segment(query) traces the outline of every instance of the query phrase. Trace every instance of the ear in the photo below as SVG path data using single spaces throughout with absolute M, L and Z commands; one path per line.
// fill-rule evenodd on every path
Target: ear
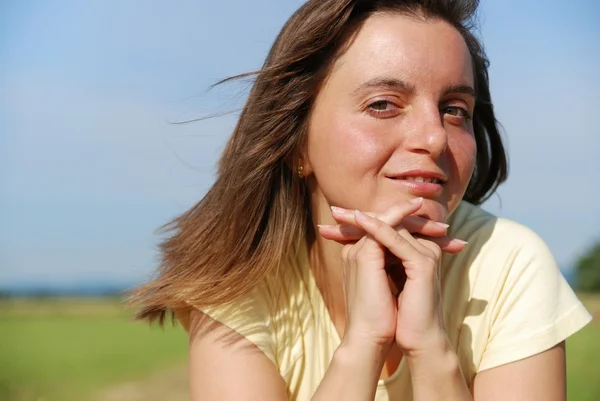
M 295 164 L 296 166 L 296 170 L 295 170 L 301 178 L 304 178 L 312 174 L 313 172 L 312 166 L 308 157 L 307 154 L 306 150 L 303 150 Z

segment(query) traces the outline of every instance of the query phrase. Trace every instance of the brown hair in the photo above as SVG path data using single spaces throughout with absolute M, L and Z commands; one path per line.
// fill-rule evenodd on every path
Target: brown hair
M 163 258 L 156 278 L 135 291 L 131 299 L 140 309 L 136 318 L 163 322 L 167 312 L 186 306 L 188 302 L 201 307 L 228 302 L 248 292 L 294 252 L 300 239 L 310 233 L 310 208 L 306 183 L 295 174 L 297 161 L 306 138 L 309 115 L 319 88 L 336 58 L 369 16 L 379 12 L 398 12 L 418 18 L 437 18 L 452 24 L 463 36 L 472 57 L 477 95 L 473 121 L 478 152 L 475 171 L 463 199 L 478 205 L 489 197 L 507 177 L 507 161 L 490 98 L 486 56 L 478 40 L 472 32 L 478 0 L 309 0 L 290 18 L 278 36 L 261 70 L 227 79 L 221 82 L 255 75 L 256 79 L 235 129 L 220 159 L 216 181 L 200 202 L 164 227 L 171 235 L 161 246 Z

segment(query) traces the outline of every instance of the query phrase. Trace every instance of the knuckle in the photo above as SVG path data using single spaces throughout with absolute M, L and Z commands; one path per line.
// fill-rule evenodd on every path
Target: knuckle
M 440 259 L 442 255 L 442 251 L 440 246 L 434 242 L 430 242 L 430 247 L 427 247 L 429 251 L 431 256 L 436 262 Z
M 355 256 L 356 263 L 360 265 L 366 263 L 368 263 L 371 258 L 370 251 L 370 247 L 366 245 L 364 241 L 363 242 L 361 248 L 358 250 Z
M 427 257 L 425 264 L 430 273 L 433 274 L 436 272 L 438 264 L 436 259 L 432 257 Z
M 422 248 L 422 252 L 435 261 L 437 261 L 441 258 L 442 254 L 442 250 L 440 246 L 435 242 L 425 239 L 419 237 L 418 241 Z
M 401 245 L 403 245 L 407 242 L 405 238 L 398 232 L 396 230 L 394 237 L 394 242 L 396 242 Z

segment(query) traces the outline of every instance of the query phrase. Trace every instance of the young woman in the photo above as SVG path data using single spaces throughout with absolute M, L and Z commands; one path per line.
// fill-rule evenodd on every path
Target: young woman
M 190 380 L 192 400 L 535 400 L 565 400 L 565 339 L 585 325 L 591 318 L 562 277 L 547 247 L 534 233 L 519 224 L 490 215 L 478 207 L 507 177 L 507 162 L 492 107 L 484 51 L 469 29 L 478 3 L 473 0 L 310 0 L 292 16 L 278 37 L 254 85 L 238 123 L 219 164 L 218 178 L 203 200 L 172 223 L 173 236 L 163 244 L 163 260 L 158 278 L 139 289 L 134 299 L 142 306 L 138 318 L 161 321 L 172 311 L 190 334 Z

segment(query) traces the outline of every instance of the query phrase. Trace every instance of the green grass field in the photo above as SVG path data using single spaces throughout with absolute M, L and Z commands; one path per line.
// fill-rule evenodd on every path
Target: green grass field
M 90 300 L 82 299 L 49 299 L 41 300 L 0 301 L 0 401 L 77 401 L 150 399 L 143 395 L 129 398 L 95 397 L 104 389 L 140 380 L 144 387 L 165 387 L 165 394 L 185 394 L 185 380 L 160 382 L 161 373 L 177 368 L 184 372 L 187 343 L 186 336 L 181 328 L 151 329 L 144 324 L 132 322 L 117 300 L 105 299 Z M 600 401 L 600 322 L 595 321 L 568 341 L 568 401 Z M 596 317 L 600 317 L 600 296 L 582 296 L 582 300 Z M 171 401 L 176 398 L 166 395 L 155 399 L 167 399 Z
M 133 322 L 122 310 L 118 300 L 51 299 L 42 301 L 2 301 L 0 308 L 0 330 L 2 340 L 0 346 L 0 400 L 21 401 L 88 401 L 97 390 L 121 382 L 140 379 L 154 372 L 185 363 L 187 348 L 187 337 L 181 328 L 153 329 L 139 322 Z
M 600 400 L 600 294 L 594 295 L 580 295 L 580 298 L 584 303 L 594 318 L 590 324 L 567 340 L 567 379 L 568 401 L 596 401 Z

